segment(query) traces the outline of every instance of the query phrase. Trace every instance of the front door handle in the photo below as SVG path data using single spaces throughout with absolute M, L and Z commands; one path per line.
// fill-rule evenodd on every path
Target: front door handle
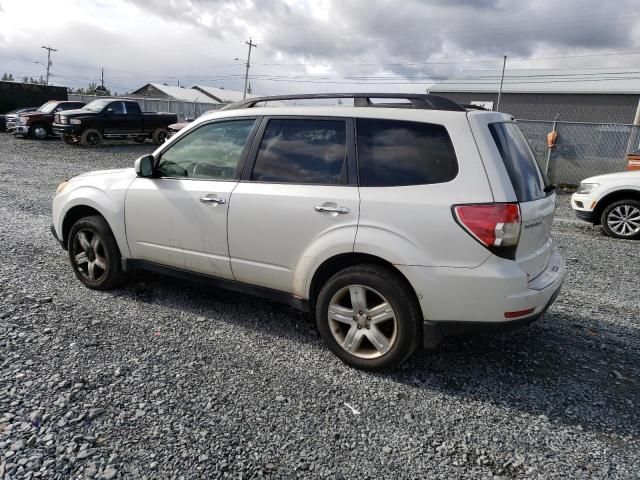
M 204 196 L 199 198 L 200 202 L 205 203 L 225 204 L 226 202 L 227 201 L 223 198 L 219 198 L 214 196 Z
M 319 206 L 315 206 L 315 211 L 318 212 L 323 212 L 341 214 L 348 214 L 350 210 L 346 207 L 336 207 L 321 205 L 317 205 Z

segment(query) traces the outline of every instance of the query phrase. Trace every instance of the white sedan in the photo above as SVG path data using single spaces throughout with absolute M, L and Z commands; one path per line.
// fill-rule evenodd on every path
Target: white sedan
M 601 226 L 606 234 L 614 238 L 635 239 L 640 239 L 640 171 L 628 171 L 591 177 L 581 182 L 575 194 L 572 195 L 571 204 L 578 217 L 583 220 Z

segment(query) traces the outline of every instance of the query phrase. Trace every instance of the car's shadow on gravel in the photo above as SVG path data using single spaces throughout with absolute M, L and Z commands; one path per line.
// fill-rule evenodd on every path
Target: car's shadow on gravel
M 376 374 L 364 372 L 360 374 L 382 377 L 423 390 L 434 390 L 473 402 L 486 402 L 532 415 L 547 417 L 549 421 L 590 431 L 640 437 L 640 419 L 637 415 L 637 404 L 640 400 L 639 369 L 640 336 L 636 330 L 590 318 L 578 318 L 552 309 L 538 322 L 511 333 L 499 335 L 447 339 L 436 351 L 418 351 L 404 365 L 390 372 Z M 306 315 L 287 306 L 261 299 L 225 291 L 213 291 L 203 285 L 191 284 L 186 295 L 184 283 L 168 277 L 138 272 L 134 281 L 116 293 L 146 303 L 161 303 L 166 307 L 199 315 L 215 315 L 216 311 L 234 311 L 229 321 L 239 326 L 304 344 L 306 348 L 324 349 L 315 326 Z
M 434 389 L 472 401 L 486 402 L 527 413 L 533 416 L 543 416 L 554 422 L 577 427 L 586 430 L 640 437 L 640 418 L 637 414 L 637 404 L 640 399 L 639 368 L 640 337 L 637 330 L 602 322 L 592 318 L 578 318 L 551 310 L 535 324 L 507 334 L 469 338 L 449 338 L 434 352 L 418 351 L 401 369 L 386 375 L 395 381 L 428 390 Z

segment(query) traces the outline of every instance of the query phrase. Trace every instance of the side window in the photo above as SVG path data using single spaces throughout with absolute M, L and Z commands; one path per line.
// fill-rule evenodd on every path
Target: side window
M 125 103 L 127 114 L 140 114 L 141 112 L 139 104 L 136 102 L 125 102 Z
M 234 179 L 245 145 L 255 122 L 254 118 L 211 123 L 201 126 L 181 138 L 162 153 L 158 166 L 158 174 L 162 177 L 170 177 L 227 180 Z
M 250 180 L 278 183 L 320 184 L 335 185 L 340 183 L 342 172 L 346 170 L 346 121 L 329 119 L 270 119 L 261 141 L 252 175 Z
M 113 102 L 109 104 L 107 108 L 107 112 L 113 114 L 120 115 L 124 114 L 123 103 L 121 102 Z
M 455 178 L 458 172 L 458 164 L 452 142 L 445 127 L 440 125 L 416 122 L 376 119 L 357 119 L 357 144 L 360 185 L 364 187 L 402 186 L 439 183 L 447 182 Z

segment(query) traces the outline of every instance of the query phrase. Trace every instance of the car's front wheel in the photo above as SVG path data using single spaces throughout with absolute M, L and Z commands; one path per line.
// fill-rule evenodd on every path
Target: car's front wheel
M 601 221 L 601 225 L 605 233 L 611 237 L 629 239 L 640 239 L 640 201 L 629 199 L 619 201 L 615 202 L 605 208 L 602 214 Z
M 419 345 L 421 321 L 420 310 L 408 284 L 395 272 L 388 268 L 377 265 L 356 265 L 342 270 L 329 279 L 322 288 L 316 302 L 316 317 L 319 330 L 326 344 L 342 361 L 357 368 L 369 370 L 383 370 L 393 368 L 407 359 Z
M 43 124 L 36 124 L 29 128 L 29 135 L 33 138 L 35 139 L 42 140 L 46 139 L 48 135 L 47 127 Z
M 125 275 L 122 270 L 121 257 L 116 241 L 106 221 L 101 216 L 90 216 L 79 219 L 71 228 L 67 242 L 69 258 L 75 274 L 80 281 L 86 286 L 93 289 L 104 290 L 116 287 L 125 280 Z

